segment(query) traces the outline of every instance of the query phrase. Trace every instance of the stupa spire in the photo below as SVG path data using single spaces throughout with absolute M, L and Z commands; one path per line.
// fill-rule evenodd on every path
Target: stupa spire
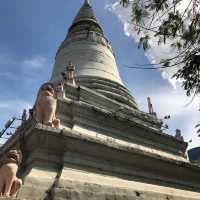
M 90 0 L 85 0 L 84 4 L 89 4 L 90 6 Z
M 78 28 L 78 30 L 82 29 L 88 29 L 86 26 L 91 28 L 92 26 L 95 31 L 100 33 L 103 34 L 103 31 L 97 19 L 94 11 L 90 3 L 90 0 L 84 0 L 84 2 L 76 16 L 73 21 L 71 26 L 69 30 L 69 32 L 74 32 L 74 29 L 76 33 Z M 84 28 L 83 27 L 84 25 Z
M 97 18 L 94 10 L 91 5 L 91 0 L 83 0 L 82 5 L 74 19 L 69 29 L 66 37 L 62 44 L 61 44 L 56 56 L 56 61 L 51 81 L 57 81 L 60 77 L 60 73 L 64 71 L 66 64 L 71 60 L 76 67 L 75 71 L 76 77 L 76 81 L 77 85 L 82 85 L 92 89 L 102 94 L 107 97 L 118 101 L 122 104 L 128 105 L 132 107 L 137 108 L 137 106 L 133 98 L 129 92 L 124 86 L 120 77 L 116 64 L 111 45 L 105 36 L 102 28 Z

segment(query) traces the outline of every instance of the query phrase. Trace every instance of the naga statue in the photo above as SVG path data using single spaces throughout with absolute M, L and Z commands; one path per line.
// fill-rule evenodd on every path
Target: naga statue
M 18 178 L 17 177 L 16 175 L 22 158 L 21 153 L 21 151 L 15 150 L 10 150 L 4 157 L 2 161 L 2 165 L 0 169 L 0 197 L 16 197 L 17 193 L 20 188 L 22 184 L 22 180 Z

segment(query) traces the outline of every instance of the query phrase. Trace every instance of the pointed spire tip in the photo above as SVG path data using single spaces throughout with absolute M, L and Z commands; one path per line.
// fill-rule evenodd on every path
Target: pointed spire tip
M 90 5 L 90 0 L 85 0 L 84 4 L 86 4 Z

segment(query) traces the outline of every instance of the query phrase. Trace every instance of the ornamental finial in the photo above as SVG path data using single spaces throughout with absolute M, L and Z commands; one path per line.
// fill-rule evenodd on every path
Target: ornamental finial
M 90 0 L 85 0 L 85 3 L 83 4 L 87 4 L 90 5 Z
M 155 111 L 154 113 L 152 102 L 151 103 L 151 99 L 149 96 L 147 99 L 148 104 L 149 114 L 154 115 L 156 118 L 157 115 Z

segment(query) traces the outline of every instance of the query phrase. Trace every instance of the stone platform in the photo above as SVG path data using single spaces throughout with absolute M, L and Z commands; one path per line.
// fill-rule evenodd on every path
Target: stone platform
M 118 103 L 85 87 L 77 87 L 70 85 L 65 85 L 66 94 L 64 99 L 59 99 L 58 108 L 58 116 L 61 120 L 62 129 L 57 129 L 36 123 L 32 120 L 27 121 L 23 126 L 18 129 L 16 133 L 0 150 L 0 155 L 12 148 L 21 147 L 24 157 L 19 175 L 23 178 L 24 183 L 18 195 L 18 199 L 37 200 L 62 200 L 66 199 L 73 200 L 132 200 L 136 199 L 147 200 L 200 200 L 200 167 L 191 163 L 185 158 L 184 154 L 187 144 L 161 132 L 160 127 L 160 121 L 154 117 L 137 109 L 127 107 L 123 107 Z

